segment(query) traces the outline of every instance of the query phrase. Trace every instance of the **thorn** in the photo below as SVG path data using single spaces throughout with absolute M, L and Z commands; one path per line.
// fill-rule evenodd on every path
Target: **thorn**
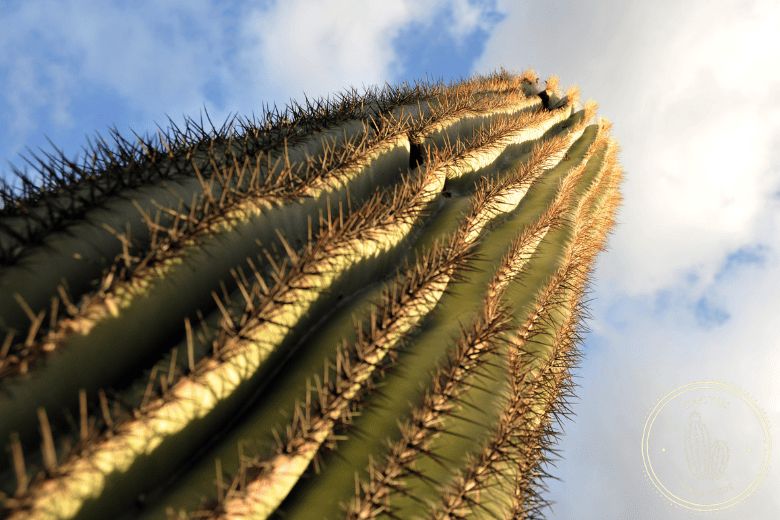
M 215 291 L 212 291 L 212 296 L 219 308 L 222 314 L 224 319 L 223 326 L 229 324 L 230 330 L 235 330 L 235 326 L 233 322 L 233 318 L 232 318 L 222 302 L 220 298 Z
M 57 463 L 56 452 L 54 446 L 52 431 L 44 408 L 38 408 L 38 414 L 41 430 L 43 440 L 42 451 L 45 467 L 50 475 L 54 475 L 57 468 Z
M 83 443 L 87 440 L 89 431 L 88 422 L 87 397 L 85 388 L 79 391 L 80 420 L 80 439 Z
M 244 459 L 243 448 L 243 443 L 239 441 L 238 446 L 238 452 L 239 468 L 238 481 L 241 485 L 241 489 L 246 489 L 246 471 L 247 465 Z
M 150 376 L 149 381 L 145 390 L 143 398 L 140 407 L 143 412 L 151 396 L 155 381 L 158 368 L 156 364 L 152 369 Z
M 177 355 L 177 348 L 173 348 L 172 355 L 167 378 L 167 383 L 169 386 L 172 385 L 173 380 L 175 371 L 175 366 Z
M 221 460 L 222 459 L 218 458 L 216 460 L 217 494 L 218 503 L 222 504 L 224 500 L 223 477 L 222 473 Z
M 167 142 L 158 128 L 158 132 L 159 136 L 165 147 L 168 152 L 170 158 L 173 159 L 174 157 L 172 152 Z
M 37 317 L 30 307 L 19 293 L 14 293 L 14 297 L 22 308 L 30 321 L 34 323 Z
M 68 297 L 64 286 L 60 285 L 58 287 L 58 291 L 63 302 L 69 315 L 72 317 L 78 314 L 78 309 Z
M 1 349 L 0 347 L 0 363 L 6 358 L 11 346 L 14 335 L 15 332 L 9 331 L 6 336 Z
M 289 244 L 280 231 L 277 227 L 275 230 L 280 239 L 282 244 L 286 251 L 293 265 L 299 261 L 299 257 Z M 328 210 L 330 215 L 329 198 L 328 200 Z
M 59 307 L 59 299 L 55 296 L 51 300 L 52 302 L 51 306 L 50 317 L 49 330 L 52 331 L 54 330 L 57 322 L 58 311 Z
M 249 312 L 253 312 L 255 307 L 252 303 L 253 299 L 251 295 L 247 290 L 250 286 L 248 281 L 239 267 L 238 273 L 235 269 L 231 269 L 231 273 L 234 277 L 237 283 L 237 285 L 243 296 L 246 303 L 245 307 Z
M 17 497 L 22 495 L 26 492 L 28 483 L 22 447 L 18 433 L 14 432 L 11 435 L 11 446 L 14 470 L 17 482 L 17 489 L 15 495 Z
M 190 321 L 188 317 L 185 320 L 185 326 L 187 339 L 188 357 L 189 366 L 190 372 L 195 372 L 194 351 L 194 343 L 192 329 Z
M 109 429 L 113 428 L 113 421 L 111 417 L 106 396 L 104 389 L 100 388 L 98 392 L 104 421 L 106 425 Z

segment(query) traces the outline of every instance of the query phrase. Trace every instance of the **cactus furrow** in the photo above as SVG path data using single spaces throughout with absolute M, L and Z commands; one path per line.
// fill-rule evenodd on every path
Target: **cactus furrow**
M 276 509 L 311 461 L 327 438 L 333 435 L 334 426 L 349 416 L 351 405 L 360 397 L 367 379 L 371 377 L 394 346 L 413 326 L 433 308 L 447 285 L 450 274 L 467 256 L 451 243 L 444 254 L 437 248 L 420 261 L 418 271 L 412 271 L 406 283 L 392 294 L 400 295 L 400 301 L 391 303 L 389 294 L 386 298 L 392 310 L 379 309 L 371 315 L 371 332 L 350 350 L 353 355 L 341 354 L 335 386 L 325 388 L 319 400 L 319 411 L 307 421 L 297 420 L 293 426 L 293 436 L 285 442 L 282 451 L 270 460 L 256 464 L 255 468 L 263 470 L 261 476 L 247 485 L 245 498 L 238 498 L 224 503 L 224 518 L 265 518 Z M 303 413 L 297 412 L 294 417 L 301 417 Z M 378 323 L 375 316 L 383 317 Z
M 557 206 L 559 206 L 563 196 L 569 193 L 573 187 L 579 180 L 579 176 L 583 174 L 582 165 L 578 167 L 567 176 L 559 191 L 559 198 L 551 204 L 550 212 Z M 589 155 L 593 154 L 597 148 L 600 148 L 603 144 L 603 136 L 600 134 L 598 140 L 590 148 Z
M 350 519 L 477 516 L 522 517 L 542 508 L 541 481 L 556 432 L 552 421 L 567 414 L 587 289 L 593 262 L 604 246 L 620 201 L 617 147 L 605 119 L 593 124 L 596 102 L 580 104 L 577 87 L 562 91 L 553 75 L 541 89 L 533 69 L 518 75 L 503 71 L 458 82 L 393 86 L 264 111 L 263 120 L 209 132 L 188 119 L 186 129 L 131 144 L 117 135 L 118 151 L 93 147 L 93 165 L 41 160 L 42 182 L 22 178 L 20 191 L 0 188 L 0 435 L 6 439 L 9 462 L 0 472 L 2 511 L 9 519 L 195 518 L 346 517 Z M 729 452 L 716 442 L 707 461 L 710 479 L 721 474 Z
M 431 477 L 432 479 L 437 481 L 441 481 L 442 478 L 446 478 L 445 475 L 441 475 L 437 476 Z M 452 439 L 448 439 L 448 443 L 452 443 Z M 419 492 L 421 488 L 417 488 L 415 491 Z M 449 450 L 450 454 L 451 453 L 456 450 Z M 404 504 L 408 507 L 408 502 Z M 417 513 L 420 514 L 422 513 Z
M 403 429 L 403 437 L 390 448 L 390 454 L 385 464 L 379 468 L 373 467 L 369 468 L 370 482 L 361 484 L 361 493 L 346 515 L 348 519 L 359 519 L 372 518 L 386 511 L 385 497 L 391 492 L 403 492 L 404 487 L 402 481 L 405 475 L 413 472 L 414 460 L 423 453 L 427 453 L 433 436 L 440 432 L 441 417 L 451 412 L 467 377 L 485 362 L 484 355 L 495 350 L 495 344 L 500 333 L 509 328 L 509 313 L 501 307 L 501 294 L 509 276 L 516 276 L 552 224 L 547 218 L 537 224 L 531 232 L 527 232 L 515 242 L 510 254 L 488 289 L 489 295 L 485 302 L 481 316 L 473 322 L 468 332 L 463 331 L 454 356 L 448 360 L 446 369 L 439 368 L 433 379 L 433 388 L 424 398 L 422 408 L 412 411 L 412 418 Z

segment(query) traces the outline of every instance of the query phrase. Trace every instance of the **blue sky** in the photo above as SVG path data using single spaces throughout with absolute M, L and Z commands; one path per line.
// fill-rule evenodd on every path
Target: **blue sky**
M 121 2 L 80 0 L 0 0 L 0 174 L 12 181 L 8 160 L 23 170 L 25 147 L 52 152 L 44 133 L 72 159 L 98 130 L 107 140 L 113 124 L 123 136 L 151 135 L 168 126 L 166 114 L 182 128 L 185 115 L 198 119 L 204 107 L 218 127 L 232 114 L 249 117 L 261 107 L 358 88 L 428 78 L 449 80 L 503 68 L 519 71 L 531 66 L 544 78 L 557 73 L 564 88 L 577 83 L 584 99 L 595 98 L 621 143 L 625 171 L 624 202 L 608 251 L 599 258 L 593 286 L 592 315 L 573 409 L 577 415 L 560 441 L 563 459 L 553 471 L 563 482 L 550 482 L 555 518 L 677 519 L 696 516 L 660 498 L 645 476 L 640 446 L 646 415 L 665 393 L 692 380 L 722 379 L 750 393 L 774 426 L 780 423 L 780 395 L 774 374 L 780 364 L 780 83 L 780 2 L 774 0 L 629 3 L 614 0 L 533 2 L 454 0 L 288 0 L 284 2 L 191 0 Z M 780 501 L 768 490 L 780 488 L 776 469 L 746 502 L 721 513 L 721 519 L 780 517 Z

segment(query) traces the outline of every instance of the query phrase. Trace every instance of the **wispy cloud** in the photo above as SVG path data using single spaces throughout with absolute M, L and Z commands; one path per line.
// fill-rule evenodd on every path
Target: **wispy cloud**
M 383 85 L 385 81 L 399 79 L 403 71 L 403 60 L 414 59 L 414 53 L 423 53 L 426 39 L 437 40 L 444 34 L 457 44 L 478 30 L 485 30 L 492 20 L 493 2 L 418 0 L 294 0 L 274 4 L 269 7 L 252 9 L 242 26 L 241 35 L 246 44 L 238 61 L 250 67 L 244 67 L 252 84 L 266 85 L 275 93 L 293 94 L 297 98 L 302 93 L 318 96 L 356 86 Z M 399 56 L 395 41 L 403 32 L 412 28 L 418 33 L 420 49 L 411 49 L 413 56 Z
M 241 37 L 246 43 L 237 61 L 245 65 L 253 84 L 266 86 L 276 93 L 294 94 L 296 98 L 303 92 L 316 96 L 342 90 L 353 85 L 382 83 L 392 73 L 389 69 L 396 58 L 391 43 L 396 31 L 415 16 L 412 2 L 397 0 L 321 2 L 295 0 L 275 4 L 266 10 L 253 9 L 242 24 Z M 431 9 L 430 3 L 419 6 L 423 11 Z

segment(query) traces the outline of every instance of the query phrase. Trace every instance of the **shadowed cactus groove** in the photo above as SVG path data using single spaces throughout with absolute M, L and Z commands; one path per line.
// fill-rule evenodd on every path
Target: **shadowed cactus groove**
M 9 519 L 202 518 L 532 518 L 542 514 L 545 470 L 573 389 L 572 372 L 579 358 L 590 273 L 614 223 L 623 172 L 608 121 L 596 118 L 596 102 L 580 103 L 577 86 L 562 92 L 554 75 L 540 88 L 533 69 L 517 74 L 502 71 L 455 82 L 389 86 L 262 112 L 261 120 L 231 121 L 217 130 L 187 119 L 186 129 L 130 142 L 113 132 L 115 146 L 91 144 L 82 164 L 53 156 L 39 161 L 37 178 L 15 169 L 21 187 L 0 189 L 0 430 L 7 456 L 0 479 L 3 512 Z M 713 461 L 728 457 L 718 445 Z

